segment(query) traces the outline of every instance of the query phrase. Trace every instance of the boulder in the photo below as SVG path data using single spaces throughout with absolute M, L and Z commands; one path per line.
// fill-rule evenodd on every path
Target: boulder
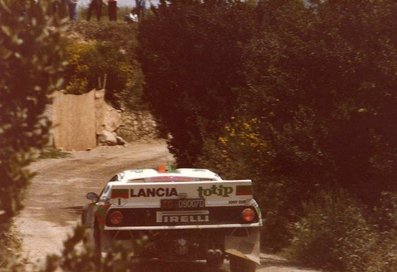
M 103 130 L 98 136 L 98 143 L 101 145 L 117 145 L 118 143 L 117 136 L 113 133 L 106 130 Z
M 120 145 L 126 145 L 127 143 L 122 137 L 118 136 L 116 136 L 117 144 Z

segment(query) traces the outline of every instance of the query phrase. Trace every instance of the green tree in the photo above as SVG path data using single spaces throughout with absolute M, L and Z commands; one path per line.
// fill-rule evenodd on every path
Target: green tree
M 261 1 L 257 8 L 258 32 L 245 46 L 243 70 L 247 84 L 238 90 L 235 118 L 223 126 L 222 136 L 205 140 L 204 149 L 199 161 L 201 165 L 215 169 L 226 177 L 235 178 L 244 174 L 254 179 L 258 198 L 264 208 L 266 221 L 263 233 L 264 245 L 279 249 L 289 243 L 288 226 L 304 215 L 302 205 L 322 190 L 343 188 L 370 207 L 376 204 L 382 191 L 396 191 L 396 131 L 393 127 L 397 117 L 396 104 L 396 38 L 391 30 L 396 24 L 396 19 L 391 16 L 397 5 L 391 1 L 314 1 L 310 4 L 297 0 L 274 1 Z
M 0 69 L 1 73 L 0 82 L 0 188 L 0 261 L 2 269 L 16 269 L 15 264 L 21 269 L 20 264 L 12 252 L 10 256 L 7 248 L 15 245 L 14 239 L 10 238 L 7 232 L 11 218 L 22 208 L 23 194 L 33 174 L 26 168 L 35 157 L 37 151 L 47 143 L 48 137 L 49 122 L 43 115 L 46 106 L 50 101 L 49 95 L 61 85 L 63 63 L 62 34 L 64 27 L 59 17 L 53 13 L 52 4 L 29 0 L 14 1 L 10 0 L 0 0 Z
M 194 165 L 200 152 L 206 134 L 214 135 L 218 134 L 225 120 L 229 119 L 235 105 L 236 95 L 232 87 L 241 85 L 244 80 L 241 74 L 241 64 L 242 44 L 251 37 L 254 29 L 254 9 L 249 5 L 236 1 L 162 1 L 157 8 L 152 8 L 153 14 L 141 22 L 139 39 L 140 43 L 140 59 L 145 76 L 146 82 L 144 94 L 150 104 L 155 115 L 166 132 L 171 134 L 172 138 L 169 142 L 169 148 L 176 158 L 178 165 L 183 166 Z
M 387 1 L 321 1 L 311 8 L 307 8 L 301 5 L 300 10 L 296 9 L 296 1 L 292 1 L 285 7 L 280 6 L 269 15 L 269 10 L 274 1 L 268 1 L 268 6 L 264 6 L 264 32 L 251 42 L 247 50 L 246 72 L 250 88 L 246 92 L 246 96 L 240 104 L 246 107 L 244 111 L 253 116 L 261 116 L 263 121 L 262 134 L 271 140 L 272 168 L 274 173 L 291 176 L 298 183 L 302 190 L 311 190 L 318 184 L 335 184 L 343 187 L 369 204 L 376 202 L 382 190 L 395 190 L 396 166 L 396 131 L 392 128 L 397 116 L 395 107 L 396 99 L 396 40 L 390 29 L 390 25 L 395 25 L 397 21 L 389 13 L 397 6 Z
M 397 118 L 397 76 L 397 37 L 395 33 L 397 4 L 390 0 L 361 1 L 357 0 L 341 1 L 263 0 L 256 6 L 245 3 L 220 1 L 163 1 L 140 26 L 141 60 L 146 79 L 145 93 L 155 114 L 167 132 L 172 135 L 169 145 L 180 166 L 198 164 L 218 171 L 226 178 L 235 178 L 244 175 L 254 178 L 257 196 L 265 210 L 264 244 L 275 249 L 288 245 L 290 225 L 306 214 L 302 206 L 319 192 L 343 188 L 349 196 L 368 207 L 376 205 L 383 190 L 396 192 L 397 164 L 397 132 L 395 125 Z
M 370 206 L 375 205 L 382 191 L 396 191 L 396 131 L 393 127 L 397 117 L 396 104 L 396 40 L 390 26 L 396 26 L 396 19 L 391 16 L 397 5 L 391 1 L 318 1 L 309 6 L 300 1 L 270 1 L 263 1 L 258 10 L 262 30 L 247 44 L 244 56 L 247 85 L 239 97 L 239 109 L 236 114 L 246 119 L 259 118 L 257 133 L 266 139 L 266 147 L 254 156 L 261 158 L 260 164 L 249 159 L 251 169 L 258 171 L 256 185 L 259 191 L 264 193 L 261 198 L 263 206 L 269 209 L 266 228 L 268 233 L 287 232 L 288 222 L 293 222 L 303 214 L 301 204 L 312 198 L 318 191 L 333 188 L 344 188 L 355 198 Z M 249 149 L 244 149 L 232 158 L 253 156 Z M 267 240 L 268 244 L 287 242 L 288 235 L 276 242 Z M 270 226 L 279 219 L 280 224 Z
M 0 174 L 0 210 L 4 218 L 11 218 L 22 206 L 22 194 L 32 175 L 25 167 L 31 162 L 34 156 L 34 151 L 46 144 L 48 137 L 49 122 L 43 115 L 45 107 L 50 101 L 49 94 L 60 86 L 63 66 L 62 59 L 62 47 L 61 34 L 64 29 L 59 19 L 55 16 L 50 15 L 49 5 L 35 1 L 22 1 L 0 0 L 0 7 L 0 60 L 0 69 L 1 73 L 0 84 Z

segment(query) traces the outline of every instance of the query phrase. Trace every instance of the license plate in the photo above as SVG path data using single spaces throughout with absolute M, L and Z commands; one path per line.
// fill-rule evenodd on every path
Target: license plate
M 161 208 L 164 209 L 194 209 L 201 208 L 205 207 L 205 199 L 200 198 L 194 199 L 185 198 L 183 199 L 162 199 L 161 202 Z

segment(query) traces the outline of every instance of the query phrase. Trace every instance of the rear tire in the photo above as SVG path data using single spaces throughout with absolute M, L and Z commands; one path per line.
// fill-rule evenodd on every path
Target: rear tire
M 233 272 L 255 272 L 256 268 L 256 264 L 254 262 L 241 258 L 234 256 L 230 256 L 230 271 Z
M 100 232 L 99 228 L 97 224 L 95 224 L 94 231 L 94 244 L 95 256 L 98 262 L 98 264 L 100 264 L 102 256 L 101 241 Z

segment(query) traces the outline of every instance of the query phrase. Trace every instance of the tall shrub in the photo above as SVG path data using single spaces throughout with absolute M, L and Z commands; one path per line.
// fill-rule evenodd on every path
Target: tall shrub
M 243 115 L 245 119 L 259 118 L 260 124 L 257 131 L 266 141 L 267 147 L 254 155 L 248 148 L 240 156 L 253 156 L 263 158 L 258 164 L 252 159 L 251 169 L 263 170 L 256 181 L 258 191 L 263 192 L 263 207 L 276 216 L 273 220 L 265 220 L 266 228 L 279 221 L 272 229 L 287 230 L 284 224 L 294 222 L 302 213 L 302 203 L 312 198 L 320 191 L 330 188 L 343 188 L 366 205 L 371 206 L 376 205 L 382 191 L 396 191 L 396 130 L 392 129 L 397 118 L 396 103 L 397 40 L 391 29 L 397 22 L 391 12 L 397 5 L 391 1 L 316 1 L 312 6 L 299 1 L 263 1 L 258 10 L 261 31 L 247 45 L 243 56 L 247 85 L 239 95 L 239 108 L 235 116 Z M 269 189 L 275 186 L 280 190 L 276 200 Z M 288 242 L 280 239 L 276 244 Z
M 222 125 L 229 118 L 235 106 L 236 94 L 233 88 L 242 84 L 244 80 L 241 74 L 241 63 L 242 44 L 251 37 L 254 29 L 253 9 L 250 5 L 237 1 L 190 1 L 162 1 L 158 7 L 152 9 L 154 15 L 146 17 L 140 24 L 139 46 L 141 55 L 140 59 L 146 80 L 144 93 L 155 115 L 166 132 L 171 134 L 172 138 L 168 143 L 171 152 L 175 155 L 178 165 L 183 166 L 190 166 L 195 164 L 205 139 L 209 135 L 218 135 Z
M 344 188 L 353 196 L 369 206 L 376 205 L 382 191 L 396 191 L 396 130 L 392 129 L 397 118 L 396 103 L 396 37 L 391 30 L 397 23 L 396 19 L 391 15 L 397 6 L 393 1 L 306 1 L 288 0 L 282 1 L 264 0 L 257 7 L 257 31 L 252 39 L 244 45 L 245 49 L 242 56 L 246 84 L 236 90 L 235 118 L 222 123 L 222 132 L 211 140 L 206 139 L 199 161 L 207 167 L 216 167 L 223 175 L 234 177 L 243 174 L 253 178 L 265 215 L 264 245 L 276 249 L 286 245 L 289 239 L 288 226 L 302 215 L 302 203 L 312 198 L 320 191 L 332 188 Z M 252 126 L 255 119 L 254 131 Z
M 321 267 L 339 271 L 348 271 L 355 272 L 366 271 L 367 267 L 366 263 L 373 250 L 378 239 L 378 236 L 371 225 L 366 221 L 363 215 L 362 209 L 358 203 L 353 200 L 344 192 L 329 193 L 323 192 L 312 202 L 307 203 L 304 208 L 304 216 L 300 221 L 296 223 L 293 229 L 294 233 L 294 238 L 289 249 L 292 257 L 304 263 L 317 267 Z
M 49 96 L 51 92 L 60 87 L 63 67 L 62 56 L 62 44 L 61 35 L 63 28 L 56 16 L 51 16 L 49 6 L 41 2 L 25 0 L 20 1 L 0 0 L 0 7 L 0 69 L 1 73 L 0 82 L 0 163 L 0 210 L 3 217 L 8 218 L 16 214 L 22 206 L 22 194 L 32 175 L 25 167 L 31 162 L 34 155 L 34 150 L 42 147 L 47 142 L 49 122 L 43 115 L 45 107 L 50 101 Z
M 22 207 L 23 194 L 33 174 L 26 168 L 35 156 L 35 150 L 42 148 L 47 142 L 48 136 L 49 122 L 43 115 L 45 107 L 50 101 L 49 95 L 56 89 L 60 87 L 63 67 L 62 58 L 62 42 L 61 35 L 64 28 L 58 17 L 54 14 L 49 2 L 28 0 L 15 1 L 11 0 L 0 0 L 0 148 L 0 241 L 0 262 L 2 269 L 10 269 L 15 264 L 14 253 L 10 255 L 7 248 L 12 245 L 6 231 L 9 226 L 10 218 L 16 214 Z

